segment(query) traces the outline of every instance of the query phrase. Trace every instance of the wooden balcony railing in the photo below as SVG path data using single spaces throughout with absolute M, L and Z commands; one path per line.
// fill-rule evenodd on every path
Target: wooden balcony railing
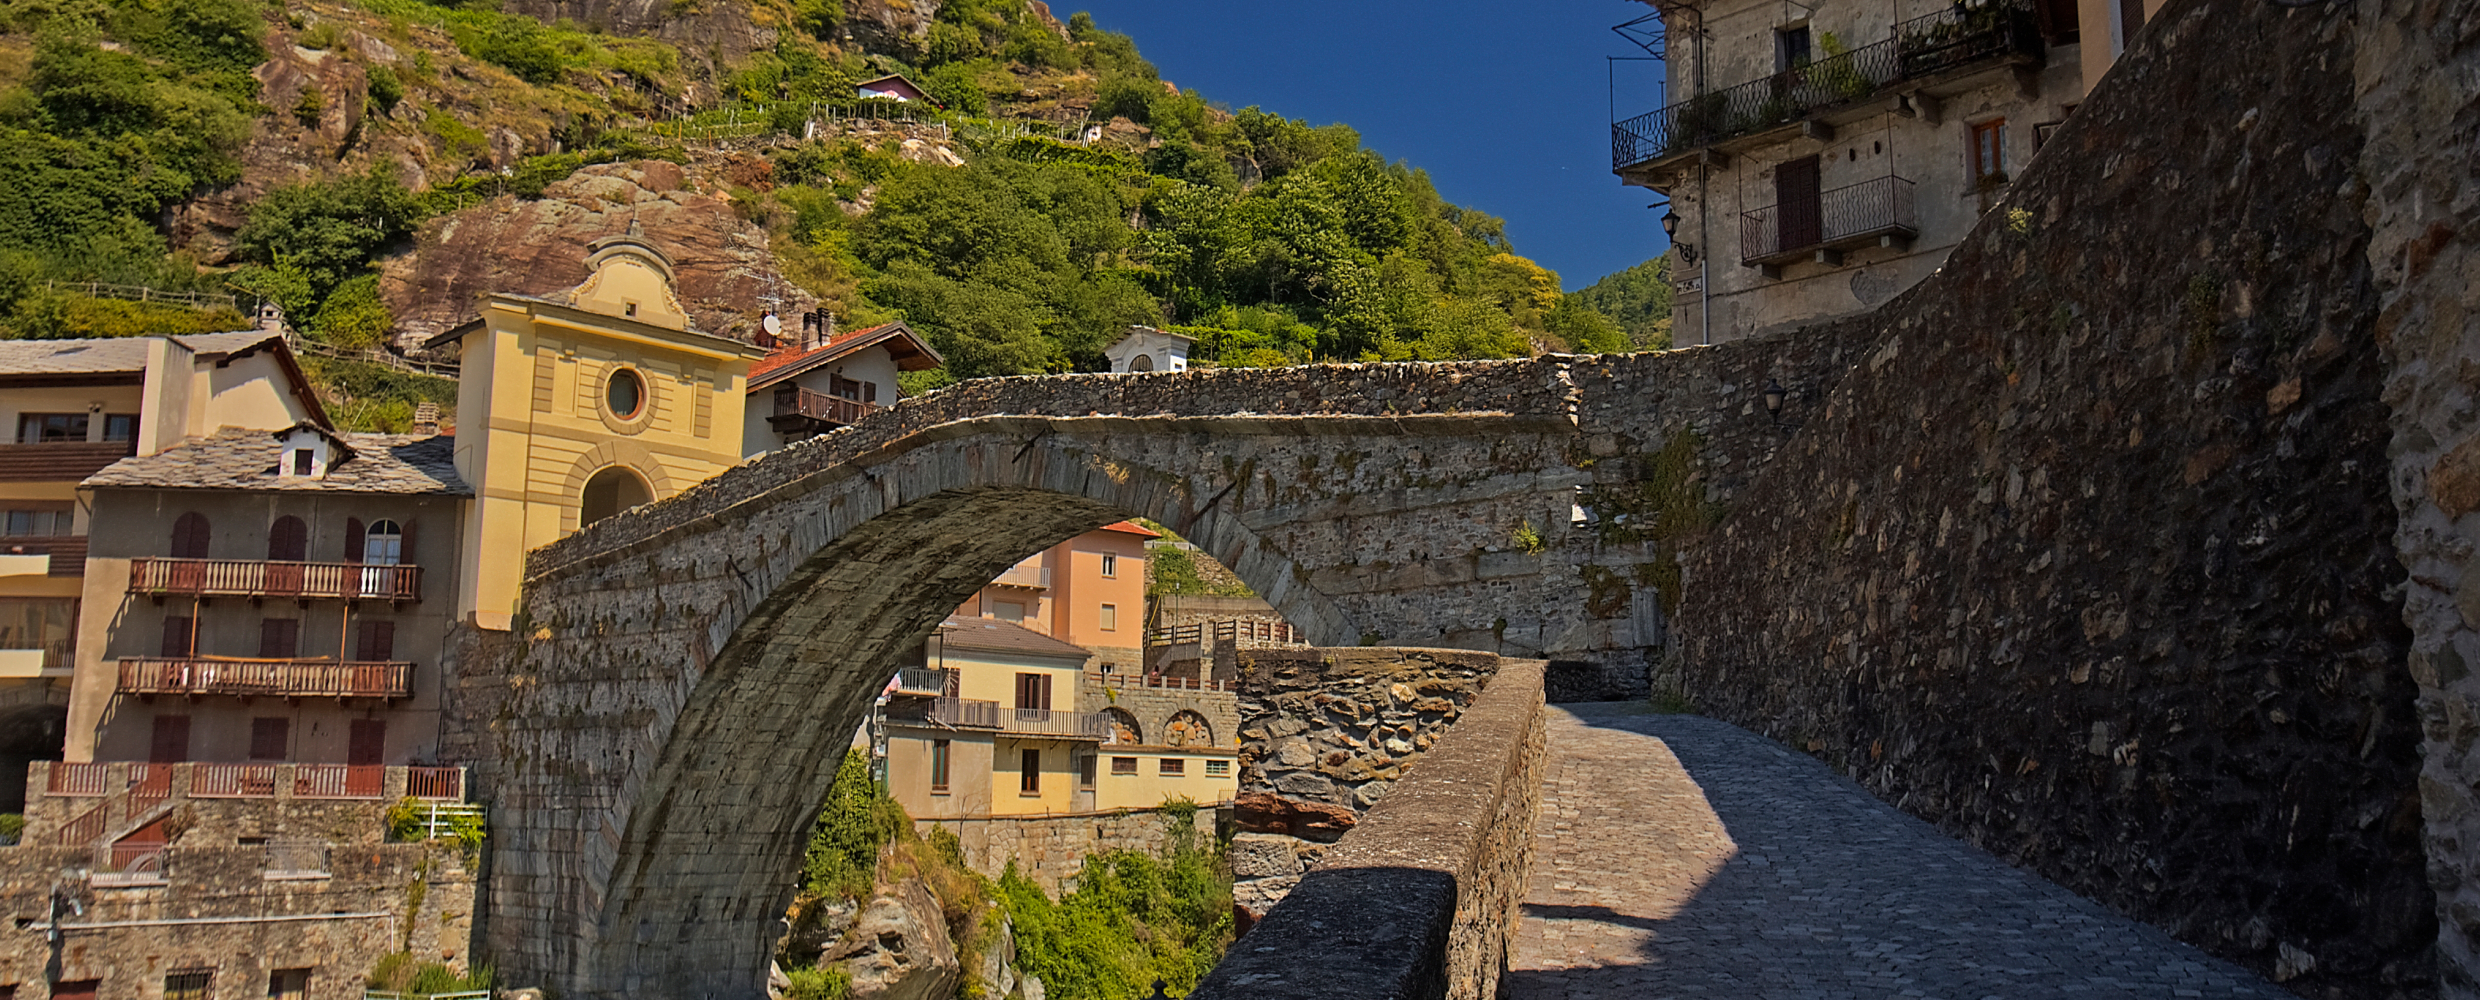
M 120 659 L 118 693 L 141 695 L 222 695 L 291 697 L 362 697 L 396 699 L 410 697 L 411 662 L 278 659 L 124 658 Z
M 377 799 L 382 797 L 386 768 L 380 765 L 300 764 L 294 767 L 294 797 L 328 799 Z
M 792 385 L 777 387 L 770 423 L 779 431 L 798 429 L 818 430 L 849 425 L 880 408 L 878 404 L 822 393 Z
M 1102 740 L 1110 734 L 1110 721 L 1104 714 L 1022 708 L 1000 711 L 1000 732 L 1007 734 L 1035 735 L 1084 740 Z
M 458 767 L 409 767 L 408 772 L 407 795 L 416 799 L 462 801 L 464 769 Z
M 190 796 L 196 798 L 273 798 L 277 789 L 279 764 L 198 763 L 191 765 Z
M 46 790 L 47 794 L 68 797 L 84 797 L 103 796 L 106 791 L 106 765 L 102 763 L 78 763 L 57 762 L 50 764 Z
M 420 566 L 372 564 L 190 559 L 147 557 L 131 561 L 129 589 L 130 594 L 363 599 L 417 602 L 420 598 Z
M 135 441 L 108 441 L 104 442 L 71 442 L 24 444 L 0 444 L 0 482 L 79 481 L 134 452 Z

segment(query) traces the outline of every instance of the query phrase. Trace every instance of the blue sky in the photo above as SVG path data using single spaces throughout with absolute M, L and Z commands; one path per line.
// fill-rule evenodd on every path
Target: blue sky
M 1055 14 L 1090 11 L 1101 27 L 1128 33 L 1168 80 L 1235 108 L 1253 105 L 1318 124 L 1341 121 L 1356 128 L 1373 151 L 1428 171 L 1446 199 L 1505 218 L 1516 251 L 1557 272 L 1570 290 L 1659 254 L 1666 246 L 1647 190 L 1623 188 L 1608 170 L 1609 78 L 1604 57 L 1646 55 L 1608 28 L 1651 11 L 1631 0 L 1559 0 L 1538 5 L 1452 0 L 1420 6 L 1359 0 L 1257 0 L 1241 3 L 1188 0 L 1050 0 Z M 1651 111 L 1660 103 L 1659 62 L 1617 63 L 1619 116 Z

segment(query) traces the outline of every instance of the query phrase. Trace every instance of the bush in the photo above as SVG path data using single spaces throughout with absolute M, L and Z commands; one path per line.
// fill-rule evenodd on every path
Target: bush
M 19 841 L 26 821 L 22 814 L 10 813 L 0 813 L 0 845 L 13 845 Z
M 484 27 L 456 30 L 454 36 L 459 48 L 470 56 L 505 68 L 527 82 L 539 85 L 555 82 L 564 68 L 563 55 L 540 23 L 522 16 L 504 15 Z
M 382 955 L 366 978 L 368 989 L 400 993 L 430 994 L 491 990 L 495 973 L 490 966 L 477 966 L 463 973 L 441 963 L 419 961 L 409 952 L 397 952 Z
M 908 829 L 910 823 L 900 807 L 881 790 L 872 775 L 869 755 L 865 751 L 849 749 L 835 776 L 812 831 L 804 862 L 804 888 L 811 897 L 857 899 L 869 893 L 875 881 L 881 849 Z
M 404 98 L 405 90 L 402 79 L 392 67 L 374 64 L 367 69 L 368 95 L 373 104 L 381 111 L 391 110 Z
M 1166 980 L 1172 993 L 1190 992 L 1219 959 L 1233 938 L 1231 879 L 1212 847 L 1185 836 L 1173 836 L 1160 856 L 1131 851 L 1106 852 L 1086 858 L 1076 889 L 1053 902 L 1035 884 L 1019 875 L 1012 864 L 998 882 L 1002 902 L 1014 923 L 1019 966 L 1042 980 L 1050 995 L 1081 1000 L 1134 1000 L 1146 996 L 1154 979 Z
M 786 972 L 790 984 L 784 995 L 791 1000 L 850 1000 L 852 993 L 851 975 L 848 971 L 838 966 L 824 969 L 799 969 Z

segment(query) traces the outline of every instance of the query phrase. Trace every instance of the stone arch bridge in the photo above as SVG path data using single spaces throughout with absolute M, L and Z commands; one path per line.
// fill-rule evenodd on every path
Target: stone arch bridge
M 1642 694 L 1647 647 L 1659 643 L 1669 526 L 1695 522 L 1774 450 L 1787 428 L 1758 401 L 1768 379 L 1813 388 L 1849 362 L 1831 339 L 1657 355 L 985 380 L 906 402 L 848 429 L 757 460 L 668 500 L 598 524 L 529 556 L 523 609 L 511 634 L 474 633 L 461 641 L 447 752 L 470 762 L 493 809 L 494 853 L 487 935 L 505 972 L 573 996 L 757 996 L 808 829 L 843 747 L 894 662 L 975 589 L 1024 555 L 1130 514 L 1165 522 L 1233 569 L 1318 643 L 1452 646 L 1558 659 L 1564 685 L 1585 693 Z

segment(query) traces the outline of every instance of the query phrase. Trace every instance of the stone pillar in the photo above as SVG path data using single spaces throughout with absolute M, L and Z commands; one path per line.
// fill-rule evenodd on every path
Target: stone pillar
M 2467 5 L 2375 0 L 2359 10 L 2355 74 L 2368 143 L 2360 159 L 2364 217 L 2373 231 L 2368 251 L 2381 302 L 2376 333 L 2388 366 L 2384 400 L 2393 409 L 2392 487 L 2399 514 L 2396 545 L 2408 573 L 2404 614 L 2415 635 L 2408 663 L 2418 684 L 2426 753 L 2419 779 L 2429 865 L 2440 920 L 2436 951 L 2442 997 L 2480 999 L 2480 749 L 2480 558 L 2480 380 L 2471 375 L 2480 350 L 2480 187 L 2472 183 L 2469 157 L 2480 136 L 2480 48 L 2468 43 L 2480 26 L 2480 11 Z

